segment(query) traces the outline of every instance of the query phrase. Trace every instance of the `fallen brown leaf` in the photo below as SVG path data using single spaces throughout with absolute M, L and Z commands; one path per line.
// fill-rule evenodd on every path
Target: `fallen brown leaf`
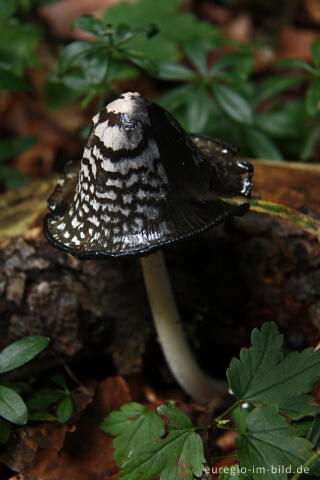
M 224 28 L 224 33 L 229 37 L 240 42 L 246 42 L 250 41 L 253 35 L 253 25 L 251 17 L 246 13 L 241 13 L 228 22 Z
M 288 26 L 283 26 L 279 32 L 278 39 L 277 56 L 280 58 L 298 58 L 307 61 L 311 61 L 311 45 L 314 40 L 318 37 L 318 33 L 314 31 L 307 29 L 299 29 L 294 27 Z
M 237 437 L 237 433 L 232 431 L 228 431 L 223 434 L 217 439 L 216 443 L 222 451 L 226 452 L 234 448 L 235 446 L 235 440 Z
M 304 7 L 311 19 L 316 23 L 320 23 L 320 0 L 304 0 Z

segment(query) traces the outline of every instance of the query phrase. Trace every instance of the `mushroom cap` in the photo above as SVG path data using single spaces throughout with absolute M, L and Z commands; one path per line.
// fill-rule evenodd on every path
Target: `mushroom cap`
M 243 215 L 249 208 L 248 204 L 234 206 L 220 200 L 217 195 L 249 195 L 252 188 L 252 168 L 250 164 L 236 159 L 236 150 L 227 144 L 206 136 L 188 134 L 169 112 L 135 92 L 123 94 L 93 117 L 93 125 L 86 144 L 81 162 L 69 163 L 54 192 L 48 200 L 50 212 L 44 219 L 44 233 L 51 244 L 79 258 L 95 258 L 108 256 L 143 255 L 167 245 L 193 236 L 214 226 L 235 215 Z

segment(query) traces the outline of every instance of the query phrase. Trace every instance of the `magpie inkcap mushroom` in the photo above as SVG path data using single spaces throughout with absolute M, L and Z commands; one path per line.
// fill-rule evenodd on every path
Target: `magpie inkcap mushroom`
M 236 159 L 236 150 L 228 144 L 206 136 L 188 134 L 169 112 L 135 92 L 124 93 L 93 117 L 93 125 L 86 144 L 81 162 L 67 165 L 63 178 L 58 183 L 48 202 L 50 213 L 44 220 L 44 233 L 51 244 L 81 259 L 142 255 L 142 265 L 149 298 L 162 348 L 172 371 L 178 381 L 189 394 L 201 400 L 212 399 L 217 389 L 201 371 L 192 357 L 183 333 L 161 253 L 153 253 L 162 247 L 196 235 L 234 216 L 243 215 L 250 206 L 245 203 L 239 206 L 231 205 L 221 200 L 219 196 L 249 195 L 253 186 L 252 179 L 253 169 L 249 163 Z M 171 327 L 162 328 L 165 322 Z M 201 378 L 197 384 L 196 377 Z

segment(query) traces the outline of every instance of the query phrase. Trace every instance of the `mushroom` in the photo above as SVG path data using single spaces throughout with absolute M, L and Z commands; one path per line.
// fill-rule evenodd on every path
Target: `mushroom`
M 221 382 L 215 381 L 203 373 L 194 359 L 184 334 L 162 254 L 159 250 L 164 246 L 192 237 L 221 223 L 232 216 L 243 215 L 250 207 L 246 203 L 236 206 L 223 202 L 218 196 L 249 195 L 252 188 L 252 166 L 247 162 L 236 160 L 236 150 L 227 144 L 203 135 L 192 135 L 187 133 L 169 112 L 135 92 L 128 92 L 113 101 L 93 117 L 93 125 L 86 144 L 80 166 L 76 163 L 68 165 L 62 178 L 48 201 L 50 212 L 44 219 L 44 233 L 51 244 L 80 259 L 92 259 L 130 255 L 140 256 L 147 291 L 160 344 L 171 371 L 182 388 L 193 398 L 202 401 L 215 400 L 225 387 Z

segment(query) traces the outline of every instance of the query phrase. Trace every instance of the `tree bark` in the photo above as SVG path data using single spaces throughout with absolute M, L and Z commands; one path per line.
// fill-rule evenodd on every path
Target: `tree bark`
M 19 337 L 35 334 L 45 334 L 52 338 L 50 353 L 45 354 L 43 365 L 50 361 L 50 355 L 71 359 L 103 352 L 110 355 L 119 374 L 128 374 L 141 371 L 142 367 L 151 370 L 154 360 L 162 357 L 157 346 L 138 258 L 81 261 L 51 247 L 43 237 L 41 224 L 46 207 L 46 201 L 56 181 L 52 179 L 9 192 L 0 198 L 0 344 L 1 348 Z M 170 275 L 180 312 L 193 347 L 198 350 L 200 364 L 210 373 L 221 370 L 222 376 L 231 355 L 236 355 L 240 347 L 248 344 L 250 331 L 268 320 L 275 321 L 286 336 L 287 348 L 298 349 L 318 343 L 320 328 L 320 238 L 284 220 L 252 211 L 246 215 L 198 237 L 165 250 Z M 285 204 L 320 220 L 320 200 L 319 196 L 320 166 L 284 163 L 255 162 L 255 197 Z

